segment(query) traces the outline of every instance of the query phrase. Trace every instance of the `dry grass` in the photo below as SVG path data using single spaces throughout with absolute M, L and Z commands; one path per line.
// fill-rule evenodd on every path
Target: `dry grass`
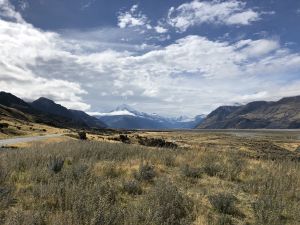
M 9 127 L 0 129 L 0 139 L 11 138 L 11 137 L 22 136 L 36 136 L 50 134 L 60 134 L 68 132 L 68 130 L 49 126 L 41 124 L 23 121 L 21 120 L 17 120 L 13 118 L 3 117 L 1 117 L 0 122 L 0 124 L 8 124 L 8 126 Z
M 281 149 L 285 146 L 296 146 L 300 141 L 296 138 L 287 138 L 283 135 L 276 136 L 273 142 L 271 137 L 246 137 L 234 136 L 222 133 L 168 132 L 141 132 L 127 134 L 132 144 L 124 144 L 113 141 L 114 136 L 88 134 L 89 141 L 71 140 L 59 143 L 37 143 L 23 149 L 0 151 L 0 224 L 72 225 L 115 224 L 187 225 L 256 224 L 291 225 L 300 224 L 300 166 L 297 153 Z M 160 138 L 177 144 L 179 148 L 174 149 L 139 146 L 137 136 L 152 138 Z

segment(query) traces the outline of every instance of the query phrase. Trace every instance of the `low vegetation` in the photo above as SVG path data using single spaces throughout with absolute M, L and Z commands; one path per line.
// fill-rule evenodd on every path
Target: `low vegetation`
M 86 132 L 82 131 L 78 132 L 79 139 L 82 140 L 87 140 L 87 137 Z
M 138 140 L 139 144 L 146 146 L 155 147 L 165 148 L 169 148 L 173 149 L 178 147 L 176 143 L 165 141 L 164 139 L 160 138 L 156 138 L 140 137 L 139 135 Z
M 25 149 L 1 149 L 0 154 L 0 224 L 7 225 L 117 225 L 218 225 L 291 225 L 300 224 L 300 162 L 284 156 L 264 158 L 260 157 L 260 151 L 256 152 L 246 148 L 247 144 L 239 139 L 227 136 L 215 135 L 181 134 L 171 134 L 181 143 L 190 143 L 188 147 L 169 148 L 165 146 L 148 147 L 137 144 L 131 144 L 73 140 L 68 142 L 47 144 L 37 144 Z M 158 135 L 152 139 L 149 137 L 143 140 L 164 139 Z M 295 149 L 294 142 L 290 149 Z

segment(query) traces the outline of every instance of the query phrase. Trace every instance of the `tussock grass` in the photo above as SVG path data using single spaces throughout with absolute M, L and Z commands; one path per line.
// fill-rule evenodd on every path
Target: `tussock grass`
M 300 167 L 299 162 L 274 156 L 272 160 L 252 157 L 254 153 L 248 156 L 241 150 L 234 145 L 229 137 L 223 136 L 218 137 L 214 135 L 212 140 L 213 145 L 201 136 L 204 146 L 177 149 L 146 147 L 138 145 L 75 140 L 61 143 L 39 144 L 24 149 L 4 150 L 0 152 L 0 224 L 9 225 L 15 224 L 26 225 L 30 224 L 45 225 L 93 225 L 104 224 L 117 225 L 121 224 L 130 225 L 178 225 L 184 224 L 207 225 L 235 224 L 294 225 L 299 223 L 300 199 Z M 179 140 L 186 140 L 191 137 L 191 145 L 197 142 L 192 140 L 198 136 L 190 133 L 180 135 Z M 218 146 L 218 141 L 222 141 L 230 139 L 230 148 L 223 144 Z

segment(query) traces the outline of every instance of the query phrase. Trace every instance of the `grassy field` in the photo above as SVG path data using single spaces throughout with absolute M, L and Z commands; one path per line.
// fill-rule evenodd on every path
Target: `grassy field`
M 56 128 L 54 127 L 41 124 L 24 121 L 13 118 L 5 117 L 1 117 L 0 120 L 0 139 L 4 139 L 9 138 L 20 136 L 36 136 L 48 134 L 58 134 L 62 133 L 67 132 L 67 129 Z
M 100 225 L 104 224 L 179 225 L 197 224 L 202 225 L 258 224 L 263 225 L 300 225 L 300 153 L 297 149 L 300 145 L 300 132 L 255 132 L 251 133 L 235 132 L 128 132 L 124 134 L 89 134 L 86 141 L 75 140 L 53 143 L 37 143 L 25 148 L 0 150 L 0 225 Z

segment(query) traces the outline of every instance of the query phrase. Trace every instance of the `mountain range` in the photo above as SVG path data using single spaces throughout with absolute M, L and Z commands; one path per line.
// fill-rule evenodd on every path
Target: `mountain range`
M 251 102 L 245 105 L 237 106 L 222 106 L 218 108 L 209 114 L 202 123 L 197 126 L 197 128 L 204 129 L 273 129 L 293 129 L 300 128 L 300 96 L 293 97 L 287 97 L 275 102 L 259 101 Z
M 121 105 L 111 112 L 98 114 L 96 117 L 105 123 L 111 128 L 122 129 L 192 129 L 196 127 L 205 117 L 205 115 L 200 115 L 193 118 L 189 118 L 184 116 L 178 117 L 180 118 L 165 117 L 155 114 L 150 114 L 138 111 L 127 105 Z
M 105 123 L 89 115 L 82 111 L 70 110 L 60 105 L 49 99 L 45 98 L 41 98 L 31 103 L 26 102 L 23 100 L 9 93 L 4 92 L 0 92 L 0 115 L 12 117 L 24 120 L 38 123 L 42 123 L 53 126 L 57 127 L 72 128 L 103 128 L 107 127 Z
M 0 92 L 0 118 L 4 117 L 3 116 L 21 120 L 45 124 L 57 127 L 72 128 L 80 128 L 89 129 L 93 128 L 100 129 L 106 128 L 127 129 L 154 129 L 158 130 L 169 129 L 191 129 L 195 128 L 200 129 L 296 129 L 300 128 L 300 96 L 282 98 L 281 100 L 269 102 L 267 101 L 259 101 L 251 102 L 245 105 L 221 106 L 208 115 L 199 115 L 194 118 L 190 118 L 182 116 L 177 118 L 165 117 L 155 114 L 150 114 L 138 111 L 127 105 L 121 105 L 114 110 L 107 113 L 100 113 L 94 116 L 89 115 L 83 111 L 67 109 L 65 106 L 60 105 L 49 99 L 42 97 L 32 102 L 27 102 L 9 93 L 4 92 Z

